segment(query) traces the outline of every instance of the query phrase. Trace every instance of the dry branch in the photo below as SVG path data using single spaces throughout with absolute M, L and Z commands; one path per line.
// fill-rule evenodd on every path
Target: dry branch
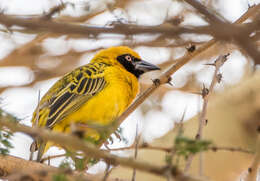
M 35 85 L 39 81 L 48 79 L 53 77 L 62 75 L 70 70 L 73 62 L 74 66 L 78 61 L 80 56 L 87 52 L 69 52 L 62 56 L 54 56 L 54 59 L 62 60 L 62 68 L 56 69 L 54 74 L 53 71 L 54 70 L 48 71 L 35 66 L 35 62 L 38 58 L 43 52 L 38 51 L 42 51 L 37 45 L 41 43 L 44 39 L 52 37 L 56 37 L 57 35 L 50 33 L 43 34 L 39 34 L 34 40 L 15 50 L 9 55 L 1 61 L 0 66 L 26 66 L 36 72 L 35 79 L 31 83 L 24 85 L 18 87 L 26 87 Z M 243 22 L 249 18 L 255 16 L 259 9 L 260 5 L 255 5 L 257 6 L 250 7 L 247 12 L 242 15 L 234 24 L 239 24 Z M 176 45 L 166 44 L 164 40 L 163 42 L 161 37 L 167 37 L 167 36 L 162 35 L 160 38 L 150 42 L 137 44 L 136 43 L 128 44 L 126 45 L 135 46 L 139 45 L 150 46 L 152 43 L 152 46 L 162 46 L 164 43 L 164 46 L 174 46 Z M 214 39 L 205 44 L 208 48 L 203 50 L 204 52 L 217 43 L 216 39 Z M 172 65 L 174 61 L 171 59 L 159 65 L 163 68 Z M 16 87 L 14 86 L 8 86 L 6 87 L 0 87 L 0 93 L 8 88 Z M 79 22 L 84 22 L 89 16 L 83 16 Z M 71 55 L 75 56 L 77 58 L 73 58 L 73 61 L 67 61 Z M 71 20 L 66 18 L 61 21 L 69 22 Z M 159 44 L 155 43 L 159 40 Z M 34 54 L 38 52 L 38 56 Z M 96 51 L 95 49 L 90 51 Z M 11 17 L 16 17 L 15 15 Z M 59 17 L 54 20 L 59 19 Z M 52 56 L 48 58 L 53 58 Z M 30 54 L 30 56 L 27 55 Z
M 195 51 L 191 53 L 187 52 L 182 58 L 176 60 L 176 64 L 173 65 L 164 73 L 157 79 L 155 79 L 153 84 L 136 99 L 121 116 L 117 119 L 118 125 L 122 123 L 126 118 L 130 114 L 141 104 L 145 101 L 145 99 L 151 95 L 160 85 L 167 83 L 171 80 L 171 75 L 173 74 L 183 66 L 190 61 L 196 56 L 198 55 L 210 47 L 214 42 L 215 41 L 210 41 L 210 42 L 202 46 Z
M 30 178 L 34 180 L 50 181 L 55 174 L 64 174 L 70 178 L 70 180 L 80 179 L 81 180 L 101 180 L 102 177 L 95 175 L 91 175 L 86 173 L 82 173 L 74 171 L 72 171 L 68 169 L 61 169 L 43 164 L 37 162 L 25 160 L 17 157 L 7 155 L 5 156 L 0 156 L 0 177 L 2 178 L 6 178 L 9 180 L 22 180 L 22 178 Z
M 202 92 L 203 104 L 202 111 L 199 116 L 199 124 L 197 133 L 195 137 L 196 140 L 200 140 L 202 138 L 203 128 L 207 123 L 206 121 L 207 121 L 206 117 L 208 104 L 209 98 L 212 93 L 216 83 L 221 81 L 221 76 L 223 75 L 217 76 L 219 75 L 218 73 L 221 66 L 226 62 L 227 58 L 228 55 L 222 55 L 218 57 L 214 64 L 210 64 L 208 65 L 212 65 L 216 68 L 215 69 L 212 79 L 209 89 L 203 87 Z M 193 159 L 194 155 L 190 155 L 187 161 L 185 169 L 185 172 L 187 172 L 190 166 Z M 202 176 L 203 167 L 202 154 L 201 152 L 200 155 L 200 166 L 199 173 L 200 171 L 200 176 Z
M 211 30 L 213 31 L 215 38 L 225 41 L 235 40 L 233 41 L 240 47 L 254 60 L 255 64 L 259 64 L 260 63 L 259 56 L 260 58 L 260 53 L 257 49 L 257 47 L 255 43 L 251 41 L 250 40 L 249 35 L 255 30 L 255 25 L 259 27 L 259 19 L 252 23 L 252 27 L 254 27 L 254 28 L 247 28 L 251 26 L 249 26 L 246 28 L 240 28 L 236 27 L 232 24 L 228 23 L 228 22 L 221 19 L 215 15 L 210 12 L 209 9 L 196 0 L 183 0 L 193 6 L 196 9 L 202 14 L 204 15 L 206 20 L 208 20 L 211 25 L 213 26 Z
M 105 151 L 100 150 L 93 145 L 78 138 L 72 135 L 64 134 L 62 133 L 52 132 L 48 130 L 34 127 L 34 128 L 26 126 L 19 124 L 13 123 L 2 118 L 0 121 L 0 127 L 9 129 L 13 132 L 20 132 L 25 133 L 33 137 L 41 137 L 42 139 L 52 141 L 64 147 L 69 148 L 75 150 L 79 150 L 90 156 L 94 158 L 100 159 L 104 159 L 108 163 L 112 165 L 119 164 L 126 167 L 134 168 L 138 170 L 158 175 L 159 176 L 166 177 L 165 173 L 168 169 L 165 167 L 158 166 L 144 162 L 138 161 L 131 158 L 122 158 L 111 154 Z M 179 180 L 186 181 L 184 180 L 191 181 L 199 181 L 200 179 L 190 177 L 183 174 L 174 166 L 170 172 L 173 177 Z
M 260 165 L 260 126 L 258 126 L 258 131 L 257 129 L 258 135 L 258 136 L 256 144 L 256 151 L 255 156 L 250 167 L 248 169 L 248 174 L 246 179 L 244 180 L 247 181 L 254 181 L 256 180 L 258 175 L 259 175 L 259 171 L 258 169 Z
M 179 34 L 188 33 L 194 33 L 205 34 L 209 33 L 210 28 L 209 26 L 195 27 L 191 27 L 159 26 L 140 26 L 129 24 L 116 24 L 111 27 L 97 27 L 93 26 L 79 25 L 68 23 L 57 22 L 50 20 L 44 20 L 40 18 L 27 18 L 29 19 L 15 17 L 2 14 L 0 16 L 0 23 L 8 27 L 15 25 L 27 28 L 34 31 L 41 32 L 48 32 L 60 34 L 79 34 L 87 36 L 91 35 L 96 36 L 101 33 L 118 34 L 130 35 L 139 34 L 146 34 L 144 33 L 152 34 L 159 33 L 170 36 L 175 36 Z

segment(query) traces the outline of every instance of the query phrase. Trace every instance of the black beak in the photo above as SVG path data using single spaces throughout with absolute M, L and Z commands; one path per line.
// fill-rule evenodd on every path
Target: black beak
M 143 60 L 139 61 L 136 61 L 135 64 L 135 69 L 141 71 L 145 73 L 146 72 L 154 70 L 160 70 L 160 69 L 159 67 L 155 65 L 150 63 Z

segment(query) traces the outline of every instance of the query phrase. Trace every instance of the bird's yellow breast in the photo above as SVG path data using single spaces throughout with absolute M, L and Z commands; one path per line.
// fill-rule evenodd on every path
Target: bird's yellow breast
M 135 98 L 138 92 L 139 87 L 137 78 L 133 75 L 122 68 L 113 66 L 109 66 L 104 70 L 105 80 L 107 84 L 105 88 L 90 99 L 85 103 L 76 111 L 68 116 L 63 120 L 56 124 L 52 130 L 69 132 L 71 131 L 69 127 L 70 123 L 83 123 L 87 125 L 106 126 L 110 124 L 118 117 L 122 114 Z M 89 129 L 87 135 L 97 140 L 99 139 L 99 135 L 92 130 L 94 129 Z M 65 131 L 64 128 L 69 128 Z

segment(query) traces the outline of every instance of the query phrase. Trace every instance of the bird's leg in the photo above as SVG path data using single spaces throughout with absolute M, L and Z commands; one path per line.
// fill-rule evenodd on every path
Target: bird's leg
M 29 160 L 32 161 L 33 159 L 34 152 L 37 151 L 38 147 L 37 149 L 37 144 L 35 139 L 31 144 L 30 149 L 30 155 Z

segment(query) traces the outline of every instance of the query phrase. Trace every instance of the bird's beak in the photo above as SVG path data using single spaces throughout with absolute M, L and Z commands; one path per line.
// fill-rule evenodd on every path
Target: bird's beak
M 135 69 L 139 70 L 143 72 L 146 72 L 154 70 L 160 70 L 160 69 L 159 67 L 155 65 L 150 63 L 143 60 L 135 62 Z

